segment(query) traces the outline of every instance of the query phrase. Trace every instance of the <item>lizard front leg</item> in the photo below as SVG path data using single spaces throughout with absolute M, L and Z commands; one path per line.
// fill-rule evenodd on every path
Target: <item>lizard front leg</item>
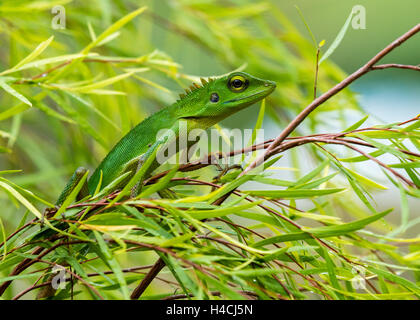
M 42 215 L 41 222 L 41 227 L 43 226 L 45 217 L 49 217 L 55 210 L 62 205 L 65 200 L 75 188 L 86 173 L 87 169 L 83 167 L 78 167 L 71 177 L 55 203 L 55 208 L 49 208 L 45 209 Z M 76 200 L 80 200 L 85 197 L 89 194 L 87 182 L 86 181 L 83 185 L 76 198 Z

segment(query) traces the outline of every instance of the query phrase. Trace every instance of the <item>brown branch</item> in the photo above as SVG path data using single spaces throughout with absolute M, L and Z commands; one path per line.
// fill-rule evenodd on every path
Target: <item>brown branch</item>
M 71 275 L 71 276 L 76 278 L 81 282 L 87 287 L 93 291 L 101 300 L 105 300 L 104 299 L 100 293 L 88 282 L 78 275 L 70 270 L 66 268 L 63 269 L 63 270 Z M 56 264 L 49 261 L 37 259 L 38 260 L 41 262 L 48 264 L 52 266 L 55 266 Z
M 407 184 L 415 188 L 416 188 L 416 185 L 409 180 L 404 177 L 395 170 L 385 164 L 379 160 L 367 153 L 355 147 L 350 144 L 345 142 L 341 142 L 342 144 L 351 149 L 358 152 L 359 153 L 375 162 L 379 165 L 388 170 L 392 173 L 397 177 L 403 181 Z
M 290 141 L 283 143 L 273 151 L 273 155 L 279 153 L 294 147 L 309 143 L 314 143 L 318 142 L 330 144 L 336 144 L 345 146 L 357 152 L 375 162 L 390 172 L 408 185 L 415 188 L 416 186 L 414 183 L 407 179 L 392 168 L 388 166 L 376 158 L 365 152 L 353 146 L 352 143 L 359 144 L 369 147 L 373 147 L 371 145 L 352 140 L 338 139 L 319 137 L 303 137 L 298 140 Z M 415 156 L 420 156 L 419 154 Z
M 275 215 L 276 216 L 289 223 L 300 230 L 302 230 L 302 226 L 300 225 L 296 222 L 283 215 L 272 209 L 262 204 L 258 204 L 257 206 L 270 213 Z M 351 264 L 357 265 L 361 265 L 359 263 L 352 261 L 327 244 L 324 240 L 320 239 L 311 234 L 311 237 L 322 245 L 326 247 L 330 250 L 335 252 L 338 256 L 342 258 L 347 262 Z M 210 185 L 214 187 L 221 188 L 221 186 L 220 185 L 195 179 L 183 178 L 183 179 L 191 181 L 200 182 L 204 184 Z M 237 189 L 231 192 L 237 195 L 241 196 Z M 248 201 L 253 202 L 249 197 L 245 197 L 244 199 Z
M 244 154 L 258 150 L 266 148 L 275 140 L 271 139 L 261 143 L 248 147 L 241 149 L 235 150 L 228 153 L 224 153 L 218 152 L 212 153 L 196 161 L 191 162 L 184 164 L 179 167 L 179 171 L 186 172 L 200 169 L 207 166 L 211 165 L 213 159 L 220 159 L 226 157 L 231 157 L 240 154 Z M 164 176 L 170 172 L 170 170 L 166 170 L 168 171 L 161 172 L 145 180 L 145 184 L 148 184 Z
M 31 265 L 32 259 L 28 258 L 26 258 L 18 265 L 17 265 L 9 276 L 12 276 L 17 275 L 27 268 L 27 267 Z M 0 297 L 12 282 L 12 280 L 11 280 L 4 282 L 0 287 Z M 31 254 L 33 255 L 40 254 L 45 249 L 41 247 L 37 247 Z
M 35 281 L 35 284 L 22 291 L 12 298 L 12 300 L 17 300 L 27 293 L 36 289 L 51 285 L 52 281 L 51 279 L 50 281 L 46 281 L 42 283 L 38 284 Z M 127 268 L 120 270 L 124 273 L 132 272 L 134 273 L 140 270 L 149 269 L 153 266 L 151 265 L 147 265 L 145 266 L 133 267 Z M 87 274 L 88 277 L 92 277 L 104 274 L 112 274 L 115 272 L 111 270 L 108 270 L 108 271 L 92 273 Z M 63 280 L 66 282 L 68 282 L 72 279 L 69 277 Z M 44 269 L 47 270 L 51 268 L 49 267 Z
M 32 220 L 21 227 L 8 236 L 5 240 L 5 241 L 0 244 L 0 250 L 4 245 L 8 240 L 9 240 L 15 235 L 24 229 L 35 223 L 37 219 L 34 219 Z M 0 257 L 2 257 L 1 254 Z
M 22 272 L 30 266 L 37 262 L 39 262 L 42 257 L 53 251 L 60 246 L 64 245 L 84 243 L 87 241 L 79 240 L 75 240 L 77 241 L 63 242 L 59 243 L 49 248 L 44 251 L 44 247 L 37 247 L 32 253 L 32 255 L 38 255 L 37 257 L 32 259 L 30 258 L 25 258 L 22 262 L 17 265 L 9 276 L 12 276 L 20 274 Z M 12 282 L 12 280 L 3 283 L 0 287 L 0 297 Z
M 420 71 L 420 67 L 418 66 L 411 65 L 395 64 L 383 64 L 381 65 L 374 66 L 370 69 L 375 70 L 379 70 L 391 68 L 406 69 L 417 71 Z
M 316 99 L 310 104 L 293 120 L 289 124 L 280 134 L 275 140 L 265 151 L 262 155 L 261 155 L 242 172 L 240 176 L 244 175 L 252 169 L 264 162 L 268 158 L 273 155 L 273 150 L 277 147 L 301 124 L 311 112 L 312 112 L 319 106 L 344 89 L 356 80 L 370 71 L 375 64 L 385 56 L 420 31 L 420 24 L 417 25 L 383 49 L 362 67 L 325 93 Z
M 320 49 L 318 46 L 316 54 L 316 67 L 315 71 L 314 88 L 314 94 L 313 98 L 315 101 L 317 94 L 317 85 L 319 69 L 319 61 Z
M 157 275 L 165 266 L 165 262 L 160 258 L 159 258 L 140 283 L 133 291 L 130 297 L 133 300 L 137 300 L 143 293 L 149 285 Z

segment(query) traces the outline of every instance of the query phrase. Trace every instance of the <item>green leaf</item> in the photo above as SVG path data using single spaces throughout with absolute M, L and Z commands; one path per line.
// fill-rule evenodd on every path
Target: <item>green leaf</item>
M 165 188 L 171 180 L 176 174 L 179 168 L 179 165 L 176 165 L 158 182 L 154 184 L 140 193 L 136 198 L 145 198 L 153 194 L 154 193 L 159 191 Z
M 114 83 L 122 80 L 133 75 L 133 73 L 125 73 L 120 75 L 100 81 L 92 84 L 79 87 L 60 87 L 64 90 L 70 91 L 73 92 L 85 93 L 85 94 L 93 92 L 96 90 L 112 84 Z
M 119 176 L 111 182 L 106 186 L 91 199 L 93 200 L 102 198 L 116 188 L 125 178 L 131 174 L 131 171 L 128 171 Z M 101 170 L 101 174 L 102 176 L 102 172 Z
M 133 77 L 138 80 L 151 86 L 163 91 L 167 93 L 168 93 L 172 92 L 170 90 L 166 88 L 161 85 L 157 84 L 157 83 L 143 77 L 137 76 L 139 75 L 134 74 Z M 131 72 L 129 70 L 129 69 L 125 71 Z
M 50 38 L 45 41 L 41 43 L 27 56 L 12 68 L 1 73 L 0 74 L 1 75 L 7 74 L 15 71 L 19 69 L 26 64 L 27 64 L 35 59 L 48 47 L 53 40 L 55 36 L 51 36 Z
M 78 95 L 75 93 L 67 91 L 63 92 L 72 98 L 70 99 L 72 99 L 78 103 L 91 110 L 102 118 L 114 128 L 118 131 L 121 131 L 121 129 L 106 115 L 96 107 L 96 106 L 82 98 Z
M 267 184 L 278 186 L 289 187 L 295 185 L 295 182 L 283 180 L 276 179 L 264 177 L 262 176 L 255 176 L 254 181 L 262 183 Z
M 70 54 L 64 55 L 48 58 L 38 60 L 30 62 L 13 69 L 13 72 L 15 72 L 29 69 L 34 68 L 40 68 L 50 64 L 60 63 L 66 61 L 70 61 L 81 58 L 88 57 L 93 57 L 98 55 L 95 53 L 91 53 L 87 55 L 78 53 L 76 54 Z
M 59 95 L 53 92 L 48 92 L 48 94 L 64 111 L 68 113 L 70 117 L 74 118 L 78 125 L 85 131 L 89 134 L 100 144 L 104 147 L 108 149 L 108 145 L 103 136 L 98 133 L 95 129 L 78 110 L 74 109 L 68 102 Z
M 109 249 L 104 240 L 99 232 L 95 231 L 93 231 L 96 238 L 98 242 L 98 244 L 102 252 L 106 258 L 107 259 L 106 261 L 109 265 L 113 271 L 120 285 L 120 289 L 122 292 L 125 300 L 129 300 L 129 294 L 127 284 L 125 280 L 124 275 L 118 262 Z
M 264 98 L 261 103 L 260 111 L 259 112 L 256 123 L 253 130 L 252 135 L 249 142 L 248 141 L 248 146 L 250 146 L 254 144 L 256 139 L 257 134 L 257 130 L 261 129 L 263 123 L 265 111 L 266 100 Z
M 304 198 L 308 198 L 327 195 L 340 192 L 347 190 L 344 188 L 333 188 L 329 189 L 302 189 L 294 190 L 290 189 L 284 190 L 247 190 L 242 192 L 254 196 L 259 196 L 268 198 L 289 199 Z
M 210 199 L 210 200 L 207 202 L 212 203 L 217 200 L 217 199 L 234 190 L 246 182 L 253 179 L 255 177 L 255 173 L 259 172 L 261 169 L 260 167 L 256 167 L 248 172 L 244 175 L 237 179 L 231 182 L 226 184 L 222 187 L 218 189 Z M 267 168 L 280 159 L 281 156 L 272 159 L 263 164 L 263 168 Z
M 228 274 L 235 276 L 248 277 L 255 277 L 267 275 L 271 275 L 285 272 L 284 270 L 280 269 L 274 269 L 262 268 L 260 269 L 245 269 L 232 271 Z
M 316 228 L 312 228 L 301 232 L 296 232 L 275 236 L 271 238 L 260 241 L 254 244 L 256 248 L 264 246 L 275 243 L 308 239 L 313 238 L 311 237 L 320 238 L 335 237 L 345 235 L 361 229 L 367 225 L 376 221 L 382 218 L 386 215 L 392 211 L 392 209 L 376 214 L 363 219 L 347 223 L 342 224 Z
M 60 216 L 75 199 L 86 182 L 89 172 L 90 171 L 87 171 L 80 180 L 71 192 L 66 198 L 57 212 L 55 213 L 54 218 Z
M 420 298 L 420 287 L 406 279 L 403 278 L 395 274 L 370 266 L 368 266 L 367 269 L 375 274 L 383 276 L 386 279 L 392 282 L 394 282 L 406 288 L 417 295 L 418 298 Z
M 296 10 L 298 11 L 299 15 L 307 30 L 311 37 L 313 43 L 315 47 L 318 47 L 317 41 L 310 28 L 308 24 L 305 19 L 303 14 L 299 7 L 296 4 L 295 6 Z
M 361 162 L 366 161 L 371 159 L 365 156 L 355 156 L 357 157 L 341 158 L 337 159 L 342 162 Z M 368 154 L 373 157 L 377 157 L 385 153 L 385 152 L 381 150 L 377 150 Z
M 311 180 L 319 174 L 329 163 L 330 162 L 329 159 L 325 159 L 319 166 L 301 178 L 295 182 L 295 187 L 297 187 L 300 185 L 302 185 Z
M 405 190 L 402 184 L 398 181 L 399 188 L 401 201 L 401 228 L 403 231 L 407 229 L 406 228 L 409 222 L 409 218 L 410 212 L 407 195 Z
M 66 122 L 71 124 L 75 124 L 76 123 L 74 120 L 67 117 L 61 114 L 49 107 L 45 104 L 42 102 L 36 102 L 34 105 L 34 106 L 42 111 L 49 116 L 53 117 L 61 121 Z
M 310 182 L 300 185 L 295 186 L 294 188 L 297 189 L 308 189 L 315 188 L 324 183 L 328 181 L 334 177 L 339 173 L 337 172 L 336 172 L 322 178 L 314 180 Z
M 347 174 L 347 178 L 353 190 L 358 197 L 366 206 L 370 211 L 376 213 L 375 209 L 369 201 L 366 195 L 370 196 L 370 195 L 358 181 L 346 170 Z
M 130 193 L 131 189 L 142 179 L 153 162 L 155 161 L 156 155 L 161 145 L 157 143 L 149 149 L 148 152 L 143 155 L 146 158 L 144 162 L 139 169 L 125 186 L 119 194 L 112 200 L 108 206 L 111 206 L 118 201 L 124 196 Z
M 6 260 L 7 250 L 7 239 L 6 232 L 4 226 L 3 221 L 0 216 L 0 230 L 2 235 L 3 249 L 3 254 L 2 261 L 4 262 L 5 258 Z
M 328 274 L 332 285 L 335 289 L 340 290 L 341 290 L 335 271 L 336 267 L 327 250 L 323 247 L 321 247 L 319 251 L 322 255 L 326 263 L 327 267 Z M 337 294 L 338 298 L 338 299 L 342 300 L 343 296 L 341 294 Z
M 189 293 L 192 292 L 196 298 L 200 298 L 200 291 L 197 285 L 190 277 L 184 268 L 179 264 L 177 260 L 169 255 L 166 255 L 162 253 L 158 252 L 158 254 L 165 263 L 168 268 L 171 272 L 174 277 L 180 285 L 185 294 L 189 297 Z
M 340 44 L 342 41 L 347 31 L 352 19 L 353 15 L 353 9 L 350 14 L 346 20 L 343 26 L 335 39 L 320 60 L 319 63 L 320 64 L 330 56 L 332 55 L 332 54 Z
M 10 86 L 2 79 L 0 77 L 0 87 L 4 89 L 4 90 L 18 99 L 22 102 L 29 106 L 32 106 L 32 103 L 25 97 Z M 0 116 L 1 118 L 1 114 Z
M 242 205 L 235 206 L 229 207 L 223 207 L 219 209 L 205 210 L 189 210 L 185 212 L 189 213 L 193 217 L 200 220 L 205 219 L 217 217 L 220 217 L 231 214 L 237 214 L 243 211 L 244 210 L 251 208 L 261 203 L 263 201 L 254 201 L 256 202 L 252 202 Z
M 388 188 L 368 178 L 364 175 L 362 175 L 348 168 L 346 168 L 347 172 L 350 172 L 354 178 L 363 184 L 367 186 L 383 190 L 387 190 Z
M 390 164 L 387 166 L 394 168 L 405 168 L 403 169 L 409 168 L 413 169 L 418 168 L 420 168 L 420 161 L 416 162 L 400 163 L 394 164 Z
M 0 278 L 0 283 L 1 283 L 12 280 L 22 279 L 26 279 L 43 276 L 44 272 L 35 272 L 33 273 L 21 274 L 17 275 L 4 277 Z
M 85 49 L 81 52 L 86 54 L 87 53 L 93 48 L 99 44 L 112 34 L 116 32 L 133 19 L 137 16 L 144 12 L 147 8 L 148 7 L 142 7 L 132 12 L 120 19 L 109 27 L 85 48 Z
M 135 219 L 128 217 L 122 212 L 111 212 L 107 213 L 104 213 L 100 215 L 95 215 L 86 220 L 83 221 L 83 225 L 100 226 L 134 226 L 138 227 L 143 228 L 154 234 L 161 235 L 161 233 L 156 233 L 157 230 L 160 230 L 159 226 L 144 219 L 140 220 L 141 219 Z
M 3 181 L 12 187 L 23 193 L 24 195 L 36 200 L 45 205 L 49 207 L 54 207 L 54 205 L 47 201 L 34 194 L 34 193 L 28 190 L 23 188 L 16 184 L 8 180 L 1 177 L 0 176 L 0 181 Z M 17 170 L 11 170 L 11 172 L 15 171 L 19 171 Z M 1 171 L 0 173 L 1 175 Z
M 386 145 L 378 142 L 375 140 L 370 138 L 366 136 L 364 132 L 363 134 L 357 133 L 359 134 L 352 134 L 357 137 L 358 137 L 363 140 L 364 140 L 370 144 L 371 144 L 377 148 L 385 153 L 389 153 L 398 157 L 405 158 L 406 158 L 405 154 L 402 152 L 394 148 L 390 145 Z
M 403 132 L 409 132 L 414 130 L 420 128 L 420 120 L 418 120 L 416 121 L 410 125 L 400 130 Z
M 217 290 L 223 293 L 227 298 L 235 300 L 244 300 L 245 298 L 225 284 L 223 281 L 214 279 L 213 278 L 208 276 L 204 276 L 207 282 L 213 287 Z
M 420 139 L 420 135 L 415 132 L 398 132 L 385 130 L 377 129 L 378 130 L 367 131 L 363 131 L 363 133 L 357 132 L 347 134 L 348 137 L 358 136 L 361 134 L 366 137 L 369 137 L 373 139 L 405 139 L 410 137 L 414 137 L 415 138 Z
M 236 212 L 235 215 L 245 218 L 249 219 L 255 222 L 255 221 L 259 221 L 269 225 L 272 225 L 282 227 L 282 226 L 276 218 L 271 216 L 266 215 L 253 212 L 247 212 L 243 211 L 241 212 Z
M 357 129 L 368 119 L 369 115 L 367 115 L 364 117 L 363 118 L 352 125 L 344 130 L 343 131 L 343 132 L 347 132 L 352 131 Z
M 40 219 L 42 218 L 42 214 L 40 213 L 38 209 L 25 198 L 16 190 L 8 184 L 3 181 L 0 181 L 0 187 L 1 187 L 7 191 L 12 195 L 21 203 L 31 212 L 38 218 Z

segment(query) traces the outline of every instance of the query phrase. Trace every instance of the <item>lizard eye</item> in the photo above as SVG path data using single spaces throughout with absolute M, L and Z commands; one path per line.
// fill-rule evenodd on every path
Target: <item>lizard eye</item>
M 248 80 L 242 76 L 240 75 L 235 75 L 229 79 L 228 84 L 229 89 L 234 92 L 241 92 L 245 90 L 248 86 Z
M 216 93 L 212 93 L 210 97 L 210 101 L 214 103 L 218 102 L 219 100 L 219 95 Z

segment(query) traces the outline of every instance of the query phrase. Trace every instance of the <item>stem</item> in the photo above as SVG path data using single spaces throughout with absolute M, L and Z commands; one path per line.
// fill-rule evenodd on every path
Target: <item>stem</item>
M 144 292 L 149 285 L 157 275 L 165 266 L 165 262 L 160 258 L 159 258 L 147 274 L 143 279 L 140 284 L 136 287 L 132 293 L 130 298 L 133 300 L 137 300 Z
M 320 49 L 318 46 L 316 56 L 316 67 L 315 71 L 314 88 L 314 95 L 313 99 L 315 100 L 316 99 L 317 91 L 317 84 L 319 68 L 319 59 Z
M 391 68 L 407 69 L 416 71 L 420 71 L 420 67 L 418 66 L 409 65 L 395 64 L 383 64 L 381 65 L 374 66 L 370 69 L 377 70 L 379 70 Z

